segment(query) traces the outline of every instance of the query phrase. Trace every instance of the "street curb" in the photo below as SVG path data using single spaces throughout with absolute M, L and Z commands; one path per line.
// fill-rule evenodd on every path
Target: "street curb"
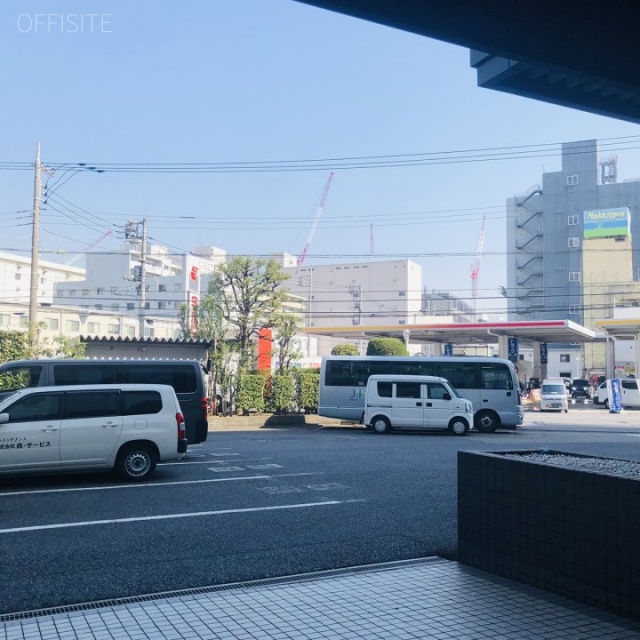
M 260 415 L 248 416 L 209 417 L 209 431 L 239 431 L 269 429 L 290 429 L 347 428 L 363 428 L 357 423 L 321 417 L 316 415 L 285 415 L 264 414 Z

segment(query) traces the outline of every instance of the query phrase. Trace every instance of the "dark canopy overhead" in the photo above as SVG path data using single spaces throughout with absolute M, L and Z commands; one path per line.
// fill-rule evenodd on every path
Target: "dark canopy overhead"
M 632 122 L 640 122 L 640 38 L 637 33 L 640 22 L 640 3 L 636 0 L 583 0 L 579 2 L 562 0 L 297 0 L 305 3 L 469 48 L 472 52 L 472 64 L 478 71 L 478 83 L 482 86 Z

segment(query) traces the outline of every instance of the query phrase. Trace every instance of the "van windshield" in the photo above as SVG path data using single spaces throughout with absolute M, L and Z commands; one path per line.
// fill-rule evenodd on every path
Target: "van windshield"
M 566 387 L 562 384 L 543 384 L 542 389 L 542 394 L 553 395 L 566 395 Z

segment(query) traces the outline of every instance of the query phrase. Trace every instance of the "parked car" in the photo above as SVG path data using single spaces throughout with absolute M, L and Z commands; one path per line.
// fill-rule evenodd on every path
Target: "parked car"
M 593 396 L 593 401 L 594 405 L 598 405 L 603 404 L 605 399 L 608 397 L 606 381 L 604 381 L 599 384 Z
M 571 387 L 571 397 L 574 399 L 580 398 L 591 399 L 592 395 L 592 391 L 590 382 L 586 379 L 573 379 Z
M 162 384 L 172 386 L 178 398 L 185 421 L 188 441 L 191 445 L 206 441 L 208 433 L 207 396 L 205 375 L 206 371 L 202 364 L 196 360 L 140 359 L 93 360 L 87 359 L 37 359 L 33 360 L 12 361 L 0 364 L 0 401 L 12 392 L 27 387 L 94 384 Z
M 432 429 L 446 430 L 455 435 L 465 435 L 473 424 L 473 407 L 470 401 L 461 397 L 445 378 L 431 376 L 381 374 L 369 376 L 365 393 L 364 425 L 378 433 L 386 433 L 395 428 Z
M 621 380 L 622 404 L 623 407 L 640 408 L 640 381 L 634 378 L 626 378 Z M 606 409 L 609 409 L 609 403 L 607 383 L 606 381 L 598 387 L 597 394 L 597 401 L 593 400 L 595 404 L 603 404 Z
M 143 385 L 139 384 L 115 385 L 104 384 L 25 388 L 14 393 L 0 402 L 0 473 L 24 473 L 113 469 L 126 481 L 140 481 L 148 479 L 154 472 L 157 462 L 183 458 L 187 450 L 185 423 L 176 394 L 170 385 Z
M 568 413 L 568 399 L 565 386 L 560 378 L 549 378 L 544 380 L 541 387 L 540 404 L 540 412 L 552 410 Z

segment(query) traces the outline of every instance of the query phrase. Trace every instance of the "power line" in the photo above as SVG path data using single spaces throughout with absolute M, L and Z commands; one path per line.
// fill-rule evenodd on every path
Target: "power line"
M 90 164 L 102 172 L 119 173 L 224 173 L 310 171 L 333 169 L 362 169 L 455 164 L 555 157 L 559 155 L 564 143 L 556 142 L 531 145 L 519 145 L 397 154 L 390 154 L 301 159 L 233 161 L 213 162 L 120 163 L 114 162 L 95 162 Z M 609 151 L 637 150 L 640 146 L 640 136 L 623 136 L 612 138 L 604 138 L 598 141 L 599 149 Z M 0 161 L 0 170 L 32 170 L 34 164 L 25 162 Z M 564 149 L 564 155 L 581 155 L 592 151 L 579 149 Z M 68 162 L 55 164 L 65 165 L 74 164 Z

